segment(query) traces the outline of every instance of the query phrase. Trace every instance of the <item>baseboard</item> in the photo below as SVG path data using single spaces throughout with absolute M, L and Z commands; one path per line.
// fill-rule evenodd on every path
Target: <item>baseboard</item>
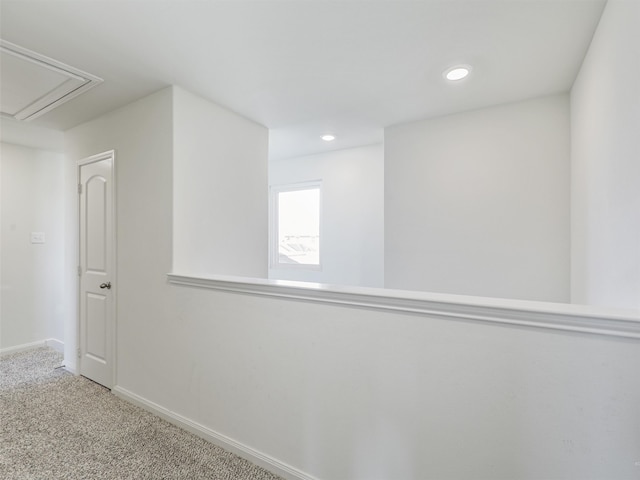
M 64 354 L 64 342 L 61 341 L 53 338 L 52 338 L 45 340 L 45 345 L 59 352 Z
M 79 375 L 79 373 L 77 370 L 76 364 L 74 363 L 65 362 L 64 369 L 65 367 L 65 370 L 75 375 Z
M 317 479 L 297 469 L 249 447 L 211 429 L 169 410 L 119 386 L 115 386 L 111 391 L 117 396 L 146 410 L 151 412 L 175 425 L 254 463 L 286 479 L 293 480 L 317 480 Z
M 23 351 L 29 350 L 46 346 L 53 348 L 58 351 L 62 353 L 64 349 L 64 343 L 56 339 L 47 339 L 25 344 L 8 347 L 0 349 L 0 355 L 6 355 L 16 353 Z

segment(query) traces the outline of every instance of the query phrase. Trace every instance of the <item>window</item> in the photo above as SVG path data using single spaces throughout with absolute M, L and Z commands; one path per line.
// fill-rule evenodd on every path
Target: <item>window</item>
M 271 267 L 296 267 L 320 269 L 320 215 L 321 181 L 300 184 L 277 186 L 271 187 Z

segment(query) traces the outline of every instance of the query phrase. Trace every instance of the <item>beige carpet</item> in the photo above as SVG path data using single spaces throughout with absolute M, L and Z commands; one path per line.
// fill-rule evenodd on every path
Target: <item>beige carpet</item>
M 0 479 L 163 479 L 278 480 L 277 476 L 239 457 L 176 427 L 157 417 L 112 395 L 108 390 L 82 377 L 74 376 L 59 367 L 63 357 L 49 347 L 0 357 Z

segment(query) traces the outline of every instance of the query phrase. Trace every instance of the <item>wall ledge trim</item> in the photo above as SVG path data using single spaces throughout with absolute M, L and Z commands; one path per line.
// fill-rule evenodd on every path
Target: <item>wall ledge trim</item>
M 116 396 L 156 415 L 173 424 L 231 452 L 288 480 L 317 480 L 317 479 L 289 465 L 232 439 L 201 424 L 163 407 L 120 386 L 116 386 L 111 390 Z
M 314 283 L 276 280 L 218 275 L 196 275 L 168 273 L 168 283 L 175 285 L 257 296 L 275 297 L 291 300 L 414 314 L 429 317 L 530 327 L 636 339 L 640 339 L 640 311 L 611 309 L 590 306 L 481 297 L 360 287 L 329 285 Z

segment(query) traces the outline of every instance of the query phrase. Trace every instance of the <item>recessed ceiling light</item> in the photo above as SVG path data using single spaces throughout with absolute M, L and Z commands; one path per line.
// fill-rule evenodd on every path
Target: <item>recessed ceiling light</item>
M 335 135 L 329 134 L 325 134 L 321 136 L 321 139 L 327 142 L 330 142 L 336 139 Z
M 467 77 L 471 71 L 471 67 L 468 65 L 458 65 L 453 67 L 446 70 L 443 75 L 446 79 L 452 81 L 458 81 L 463 79 Z

